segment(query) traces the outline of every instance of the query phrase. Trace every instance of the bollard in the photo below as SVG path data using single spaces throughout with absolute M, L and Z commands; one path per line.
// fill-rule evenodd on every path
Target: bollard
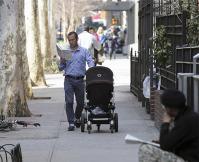
M 195 112 L 199 112 L 199 75 L 195 75 L 193 76 L 194 82 L 194 110 Z
M 197 59 L 199 59 L 199 53 L 193 56 L 193 72 L 195 76 L 196 74 L 196 67 Z
M 199 96 L 199 75 L 197 75 L 196 68 L 197 61 L 199 58 L 199 53 L 195 55 L 194 54 L 193 61 L 193 69 L 194 77 L 193 75 L 194 83 L 194 110 L 195 112 L 199 112 L 199 100 L 198 102 L 199 98 L 198 100 Z

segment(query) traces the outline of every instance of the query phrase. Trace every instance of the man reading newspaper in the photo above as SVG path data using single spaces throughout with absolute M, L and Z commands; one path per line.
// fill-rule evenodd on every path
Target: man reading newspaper
M 160 144 L 160 148 L 153 146 L 149 144 L 142 144 L 139 150 L 139 162 L 199 162 L 199 115 L 186 105 L 186 99 L 183 93 L 177 90 L 173 89 L 166 89 L 160 97 L 162 105 L 165 109 L 165 113 L 163 116 L 162 123 L 160 131 L 160 136 L 159 141 L 155 141 Z

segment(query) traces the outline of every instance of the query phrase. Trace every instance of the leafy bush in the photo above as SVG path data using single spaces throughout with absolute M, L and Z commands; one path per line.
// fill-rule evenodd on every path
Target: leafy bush
M 172 52 L 171 47 L 172 47 L 170 41 L 166 36 L 166 30 L 165 26 L 161 25 L 159 26 L 155 29 L 155 31 L 156 35 L 154 39 L 153 40 L 153 46 L 154 58 L 156 61 L 156 65 L 161 66 L 159 67 L 164 67 L 168 65 L 168 62 Z

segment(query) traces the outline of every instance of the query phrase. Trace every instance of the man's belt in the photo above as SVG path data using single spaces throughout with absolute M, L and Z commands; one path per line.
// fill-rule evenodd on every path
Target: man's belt
M 85 77 L 83 76 L 75 76 L 68 75 L 64 76 L 67 78 L 71 78 L 77 80 L 83 79 Z

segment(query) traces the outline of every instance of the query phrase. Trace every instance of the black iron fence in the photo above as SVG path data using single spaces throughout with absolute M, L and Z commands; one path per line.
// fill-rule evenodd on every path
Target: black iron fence
M 160 16 L 156 17 L 156 27 L 163 25 L 166 29 L 166 36 L 170 42 L 171 44 L 171 56 L 169 60 L 169 65 L 166 67 L 162 68 L 156 67 L 158 69 L 161 76 L 161 87 L 162 89 L 171 88 L 175 88 L 176 86 L 176 79 L 175 64 L 176 60 L 175 59 L 176 51 L 176 47 L 179 46 L 186 44 L 186 29 L 185 31 L 186 25 L 186 15 L 187 15 L 184 11 L 184 13 L 176 15 L 174 15 Z
M 193 56 L 199 53 L 199 46 L 196 46 L 192 47 L 177 47 L 176 50 L 176 73 L 193 73 Z M 198 75 L 199 73 L 199 66 L 197 63 L 197 66 L 196 71 Z
M 139 0 L 139 20 L 138 51 L 135 53 L 131 53 L 131 91 L 137 96 L 139 101 L 143 101 L 145 103 L 146 100 L 143 96 L 143 81 L 146 76 L 150 76 L 151 80 L 151 88 L 153 85 L 152 81 L 154 68 L 160 74 L 161 78 L 161 89 L 173 88 L 177 88 L 177 72 L 190 72 L 192 69 L 190 61 L 193 62 L 190 59 L 192 56 L 188 54 L 181 54 L 183 53 L 187 53 L 187 51 L 180 49 L 184 46 L 187 46 L 187 21 L 190 17 L 190 15 L 187 11 L 194 5 L 198 8 L 199 4 L 198 1 L 188 1 L 183 7 L 178 1 L 172 0 Z M 171 44 L 171 55 L 168 66 L 164 67 L 159 67 L 154 64 L 153 56 L 153 39 L 155 36 L 154 28 L 162 25 L 165 26 L 166 32 L 166 36 L 169 40 Z M 191 48 L 191 52 L 188 53 L 195 53 L 196 48 Z M 185 60 L 181 60 L 183 56 Z M 187 81 L 191 84 L 192 81 Z M 188 63 L 186 60 L 189 58 Z M 189 99 L 191 104 L 191 99 Z
M 138 45 L 139 43 L 138 50 L 140 50 L 134 53 L 131 53 L 131 91 L 137 96 L 139 101 L 143 101 L 143 105 L 145 104 L 145 100 L 143 96 L 142 90 L 143 86 L 142 84 L 145 77 L 149 75 L 151 66 L 150 68 L 151 63 L 149 62 L 150 58 L 150 49 L 152 45 L 153 29 L 153 0 L 141 0 L 143 1 L 139 1 L 139 30 L 138 41 L 139 39 Z
M 176 74 L 181 73 L 193 73 L 193 56 L 199 53 L 199 46 L 194 46 L 196 47 L 180 47 L 176 48 Z M 194 87 L 193 78 L 194 77 L 190 76 L 188 77 L 187 78 L 187 82 L 186 89 L 183 91 L 186 91 L 187 103 L 189 106 L 193 108 L 194 106 Z M 196 67 L 196 74 L 199 74 L 199 64 L 197 64 Z M 178 83 L 177 81 L 177 85 L 178 87 Z
M 140 60 L 140 56 L 138 52 L 137 51 L 134 53 L 133 54 L 131 50 L 130 56 L 131 66 L 131 80 L 130 84 L 131 88 L 131 92 L 136 96 L 137 96 L 139 101 L 141 100 L 141 95 L 140 97 L 141 89 L 141 85 L 139 84 L 141 84 L 140 80 L 141 80 L 140 68 L 141 70 L 140 65 L 141 67 Z

